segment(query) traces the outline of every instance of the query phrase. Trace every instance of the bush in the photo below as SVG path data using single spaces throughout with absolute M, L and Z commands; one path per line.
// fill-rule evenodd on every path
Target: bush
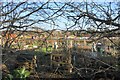
M 30 76 L 30 72 L 29 71 L 24 68 L 26 67 L 22 67 L 22 68 L 14 70 L 13 73 L 14 74 L 8 74 L 8 77 L 4 80 L 12 80 L 17 78 L 18 79 L 22 80 L 26 80 L 26 78 Z

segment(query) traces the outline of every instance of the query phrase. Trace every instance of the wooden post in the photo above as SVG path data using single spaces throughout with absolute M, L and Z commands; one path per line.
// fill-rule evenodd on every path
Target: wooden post
M 86 46 L 86 43 L 87 45 L 85 38 L 84 40 L 84 46 Z
M 66 53 L 68 53 L 68 65 L 67 69 L 68 67 L 68 72 L 71 73 L 72 71 L 73 65 L 72 67 L 71 60 L 71 55 L 70 50 Z M 66 55 L 66 57 L 67 57 L 67 56 Z
M 53 57 L 51 53 L 50 55 L 50 66 L 52 69 L 52 57 Z
M 1 68 L 0 69 L 2 69 L 2 48 L 0 44 L 0 66 Z M 2 79 L 2 70 L 0 70 L 0 80 Z
M 70 41 L 70 47 L 72 48 L 73 47 L 73 43 L 71 39 Z

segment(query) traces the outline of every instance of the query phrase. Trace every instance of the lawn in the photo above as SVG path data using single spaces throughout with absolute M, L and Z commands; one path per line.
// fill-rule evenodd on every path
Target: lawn
M 53 50 L 53 48 L 49 47 L 47 48 L 41 48 L 41 51 L 45 53 L 48 52 L 52 52 Z

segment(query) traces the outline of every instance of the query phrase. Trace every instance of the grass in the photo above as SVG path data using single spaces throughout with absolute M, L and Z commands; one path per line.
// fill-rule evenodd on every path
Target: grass
M 41 51 L 47 53 L 45 52 L 50 52 L 54 49 L 50 47 L 47 48 L 41 48 Z

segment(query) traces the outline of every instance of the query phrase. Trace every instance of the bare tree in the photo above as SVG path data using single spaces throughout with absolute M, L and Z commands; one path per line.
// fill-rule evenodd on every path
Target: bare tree
M 106 38 L 117 47 L 117 53 L 119 56 L 120 44 L 119 46 L 120 32 L 120 7 L 119 2 L 104 2 L 100 3 L 94 2 L 82 2 L 76 3 L 78 2 L 74 2 L 72 3 L 66 3 L 68 7 L 66 11 L 66 17 L 73 22 L 73 25 L 68 26 L 67 29 L 68 30 L 72 28 L 73 28 L 77 27 L 75 28 L 80 32 L 85 31 L 90 34 L 91 34 L 91 37 L 90 38 L 94 40 L 99 40 L 103 38 Z M 116 40 L 111 39 L 110 37 L 114 37 L 118 37 L 118 39 L 116 38 Z M 87 60 L 88 60 L 87 62 L 89 62 L 89 60 L 87 59 L 90 57 L 88 57 L 84 59 Z M 101 70 L 97 70 L 95 73 L 93 72 L 95 74 Z M 106 66 L 106 62 L 103 61 L 102 63 L 105 63 Z M 95 61 L 100 61 L 101 63 L 101 60 L 97 60 Z M 114 67 L 114 69 L 117 69 L 117 67 Z M 96 36 L 97 38 L 97 39 L 95 38 Z M 119 64 L 119 59 L 118 62 Z M 110 68 L 110 65 L 109 66 Z
M 100 3 L 94 2 L 75 2 L 71 3 L 66 3 L 68 7 L 66 11 L 66 16 L 69 20 L 73 21 L 73 25 L 72 25 L 66 28 L 69 29 L 74 28 L 76 25 L 78 30 L 79 29 L 80 33 L 82 31 L 87 31 L 85 32 L 90 33 L 94 38 L 95 36 L 95 34 L 99 34 L 99 38 L 97 40 L 101 39 L 102 38 L 107 37 L 109 40 L 110 38 L 108 37 L 112 36 L 118 36 L 119 38 L 120 30 L 120 19 L 119 21 L 120 15 L 119 13 L 120 9 L 119 2 L 104 2 Z M 117 46 L 120 47 L 120 46 L 114 43 L 114 41 L 111 43 L 113 43 Z
M 11 46 L 12 42 L 24 32 L 28 29 L 33 26 L 33 28 L 36 24 L 39 28 L 41 24 L 45 23 L 50 25 L 59 26 L 57 25 L 56 25 L 54 20 L 62 14 L 64 13 L 56 14 L 66 5 L 63 5 L 58 8 L 54 10 L 51 6 L 51 4 L 55 6 L 57 5 L 54 3 L 50 3 L 49 0 L 45 2 L 36 2 L 38 3 L 32 2 L 26 2 L 28 1 L 24 2 L 17 3 L 11 2 L 4 2 L 0 4 L 1 5 L 0 10 L 0 30 L 5 30 L 5 32 L 3 36 L 4 38 L 7 35 L 8 36 L 5 42 L 4 48 L 9 47 Z M 16 31 L 20 31 L 20 32 L 15 38 L 11 40 L 10 37 L 11 34 L 15 32 Z
M 46 2 L 36 2 L 38 3 L 32 2 L 22 2 L 18 3 L 10 2 L 1 3 L 0 12 L 0 21 L 1 19 L 0 26 L 0 30 L 5 30 L 5 32 L 3 35 L 3 37 L 8 36 L 5 41 L 4 49 L 5 48 L 9 48 L 14 40 L 22 34 L 28 29 L 37 25 L 40 27 L 39 25 L 43 24 L 44 23 L 59 27 L 60 23 L 59 26 L 56 22 L 57 20 L 61 20 L 57 18 L 61 18 L 64 20 L 68 20 L 67 24 L 72 22 L 72 24 L 64 26 L 66 27 L 66 30 L 63 35 L 66 39 L 66 34 L 68 30 L 79 29 L 80 33 L 82 31 L 87 31 L 85 32 L 89 33 L 94 37 L 95 37 L 97 33 L 99 37 L 98 39 L 100 39 L 106 37 L 117 46 L 120 46 L 119 44 L 114 43 L 115 42 L 108 37 L 111 35 L 118 35 L 119 37 L 120 31 L 120 7 L 118 3 L 110 3 L 112 2 L 107 3 L 83 2 L 73 2 L 55 3 L 57 2 L 50 3 L 49 0 Z M 87 68 L 88 65 L 91 60 L 91 58 L 85 55 L 81 55 L 83 56 L 83 63 L 85 64 L 85 68 L 81 68 L 78 72 L 84 70 L 87 74 L 87 70 L 89 70 L 93 71 L 92 68 Z M 65 53 L 67 53 L 66 56 L 69 60 L 70 65 L 71 63 L 71 55 L 67 49 L 67 41 L 66 41 L 64 45 L 66 48 L 63 48 L 67 50 Z M 93 59 L 104 64 L 108 66 L 108 67 L 109 68 L 105 69 L 106 71 L 111 68 L 112 68 L 115 70 L 116 67 L 114 67 L 98 59 Z M 16 31 L 20 31 L 20 33 L 13 39 L 10 38 L 10 35 Z M 55 29 L 54 28 L 51 32 L 47 31 L 45 31 L 49 34 L 43 42 L 43 44 L 46 40 L 52 33 Z M 92 75 L 93 75 L 100 72 L 98 71 L 104 72 L 104 70 L 102 70 L 96 69 Z

